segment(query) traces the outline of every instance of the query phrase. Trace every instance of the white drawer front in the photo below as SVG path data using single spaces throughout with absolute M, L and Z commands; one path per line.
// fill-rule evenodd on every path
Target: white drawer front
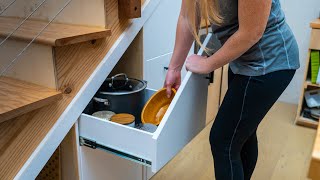
M 160 89 L 163 87 L 167 71 L 166 69 L 169 65 L 171 59 L 172 53 L 165 55 L 157 58 L 153 60 L 147 61 L 145 63 L 145 71 L 146 69 L 145 79 L 148 83 L 148 88 L 155 89 Z
M 145 62 L 145 68 L 144 66 L 145 71 L 145 75 L 144 77 L 145 79 L 148 83 L 148 88 L 153 89 L 160 89 L 163 87 L 164 83 L 166 77 L 167 69 L 169 66 L 170 61 L 172 56 L 172 52 L 168 54 L 164 55 L 151 60 Z M 182 69 L 181 74 L 182 79 L 186 76 L 187 72 L 185 69 L 185 65 Z M 193 54 L 194 47 L 192 46 L 190 51 L 189 54 L 189 55 Z
M 145 132 L 140 130 L 108 121 L 104 121 L 86 114 L 82 114 L 79 121 L 79 134 L 82 139 L 90 140 L 96 142 L 97 147 L 122 156 L 127 159 L 133 160 L 152 167 L 152 172 L 157 172 L 167 163 L 188 143 L 205 127 L 206 121 L 206 112 L 208 89 L 208 80 L 205 76 L 194 74 L 188 71 L 175 97 L 169 107 L 156 132 L 152 133 Z

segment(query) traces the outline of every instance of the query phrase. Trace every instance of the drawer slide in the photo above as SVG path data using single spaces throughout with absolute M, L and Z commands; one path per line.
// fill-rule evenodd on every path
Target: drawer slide
M 140 164 L 146 166 L 150 167 L 152 166 L 152 162 L 142 158 L 131 155 L 109 147 L 107 147 L 98 143 L 95 141 L 88 139 L 84 138 L 80 136 L 79 141 L 80 139 L 80 146 L 84 146 L 88 147 L 92 149 L 99 149 L 115 155 L 123 158 Z

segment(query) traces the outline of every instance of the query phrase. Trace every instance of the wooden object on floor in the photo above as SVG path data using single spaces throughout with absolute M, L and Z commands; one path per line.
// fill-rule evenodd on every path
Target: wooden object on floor
M 320 127 L 319 125 L 316 138 L 314 144 L 311 160 L 310 164 L 309 173 L 309 178 L 313 180 L 317 180 L 320 179 Z
M 129 19 L 133 18 L 137 18 L 141 17 L 141 8 L 142 4 L 141 0 L 119 0 L 119 16 L 122 18 L 129 18 Z
M 320 19 L 315 19 L 317 20 L 312 21 L 310 25 L 311 28 L 316 29 L 320 29 Z
M 319 42 L 320 36 L 320 29 L 316 29 L 318 26 L 318 22 L 320 26 L 320 20 L 318 19 L 312 22 L 311 22 L 310 26 L 312 27 L 310 43 L 308 54 L 306 61 L 306 63 L 304 75 L 304 82 L 302 86 L 302 89 L 297 110 L 295 124 L 300 125 L 311 128 L 316 129 L 317 129 L 319 122 L 316 120 L 305 117 L 303 115 L 304 108 L 307 108 L 305 100 L 304 95 L 307 90 L 311 90 L 315 89 L 320 88 L 320 84 L 313 84 L 311 81 L 311 75 L 310 77 L 311 71 L 311 65 L 310 61 L 311 55 L 312 50 L 316 50 L 320 51 L 320 40 Z
M 316 134 L 316 130 L 295 126 L 292 122 L 296 109 L 296 105 L 281 103 L 276 103 L 263 120 L 258 130 L 259 146 L 259 155 L 257 165 L 252 180 L 307 180 L 308 163 L 314 138 Z M 212 123 L 210 124 L 193 140 L 170 162 L 150 180 L 173 180 L 177 179 L 190 180 L 214 180 L 214 169 L 209 140 L 209 135 Z M 286 132 L 283 132 L 284 128 Z
M 61 155 L 60 147 L 57 148 L 57 149 L 46 164 L 45 166 L 39 174 L 36 179 L 37 180 L 61 180 L 61 158 L 60 153 Z M 68 180 L 72 180 L 70 179 L 65 179 Z
M 88 27 L 84 26 L 63 24 L 55 23 L 51 23 L 44 31 L 35 41 L 35 43 L 38 43 L 53 46 L 63 46 L 78 43 L 94 40 L 107 37 L 111 35 L 111 30 L 109 29 L 94 27 Z M 37 36 L 40 31 L 49 23 L 44 21 L 31 20 L 27 20 L 11 37 L 13 39 L 26 41 L 30 42 L 33 38 Z M 16 26 L 20 24 L 23 19 L 18 18 L 0 17 L 0 37 L 4 38 L 8 36 L 16 27 Z
M 0 77 L 0 123 L 11 119 L 19 116 L 52 103 L 62 99 L 62 93 L 55 90 L 18 80 L 12 78 L 4 77 Z

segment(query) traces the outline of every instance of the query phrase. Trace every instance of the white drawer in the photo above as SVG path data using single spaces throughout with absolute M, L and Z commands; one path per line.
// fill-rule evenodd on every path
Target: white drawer
M 189 142 L 205 127 L 206 121 L 206 113 L 208 89 L 208 79 L 203 75 L 199 75 L 188 72 L 183 80 L 181 86 L 171 104 L 169 107 L 156 132 L 150 133 L 133 128 L 108 121 L 104 121 L 86 114 L 82 114 L 79 120 L 79 132 L 81 144 L 91 147 L 104 150 L 144 165 L 150 166 L 153 173 L 157 172 L 166 164 Z M 211 35 L 209 35 L 206 42 L 210 39 Z

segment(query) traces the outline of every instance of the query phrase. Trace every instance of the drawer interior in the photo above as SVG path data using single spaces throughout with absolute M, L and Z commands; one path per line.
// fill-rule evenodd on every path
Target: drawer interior
M 176 94 L 156 131 L 152 133 L 128 126 L 123 125 L 91 116 L 95 110 L 90 102 L 79 119 L 79 132 L 81 148 L 86 148 L 99 149 L 119 156 L 126 159 L 151 167 L 152 172 L 156 173 L 166 164 L 206 126 L 206 113 L 208 89 L 209 80 L 206 75 L 199 75 L 188 72 L 184 78 L 179 89 Z M 140 103 L 145 104 L 150 97 L 156 92 L 147 88 L 144 92 L 144 98 Z M 206 45 L 211 37 L 210 33 L 203 44 Z M 198 53 L 202 54 L 203 50 Z
M 146 88 L 142 93 L 143 93 L 143 99 L 141 101 L 137 102 L 139 109 L 137 113 L 137 114 L 141 114 L 142 110 L 144 106 L 151 97 L 156 91 L 157 90 L 154 90 Z M 83 112 L 83 113 L 87 115 L 91 115 L 96 112 L 100 110 L 94 106 L 94 102 L 92 99 L 89 104 L 87 106 Z M 138 127 L 140 125 L 141 121 L 141 117 L 139 116 L 137 117 L 136 118 L 136 126 Z M 117 111 L 119 112 L 115 112 L 116 114 L 121 113 L 129 113 L 127 112 L 126 112 L 125 108 L 121 108 Z M 105 109 L 101 109 L 104 110 L 108 110 L 106 106 Z M 130 103 L 129 100 L 128 103 Z

